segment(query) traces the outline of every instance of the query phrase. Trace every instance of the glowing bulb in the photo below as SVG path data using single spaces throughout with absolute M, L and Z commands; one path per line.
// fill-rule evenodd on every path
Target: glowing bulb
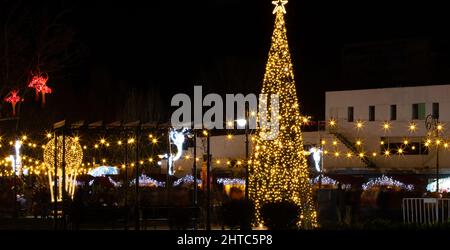
M 346 154 L 347 158 L 351 158 L 352 154 L 350 153 L 348 153 Z
M 122 145 L 122 141 L 120 139 L 117 143 L 118 145 Z
M 390 128 L 390 123 L 386 122 L 383 124 L 383 129 L 385 130 L 389 130 Z
M 238 126 L 242 128 L 246 126 L 247 122 L 245 119 L 239 119 L 237 120 L 236 121 Z
M 136 141 L 135 140 L 134 138 L 130 138 L 129 140 L 128 138 L 128 144 L 132 144 Z
M 359 147 L 362 143 L 359 139 L 356 143 Z
M 152 138 L 152 143 L 155 144 L 159 143 L 158 142 L 158 141 L 155 137 L 153 140 Z
M 336 125 L 336 121 L 332 119 L 329 121 L 329 125 L 333 127 L 334 126 Z
M 364 157 L 364 153 L 359 153 L 359 157 L 363 158 Z
M 233 137 L 231 134 L 228 134 L 227 137 L 227 139 L 231 140 Z
M 448 143 L 445 143 L 444 146 L 446 148 L 448 148 Z
M 372 155 L 374 157 L 378 156 L 376 155 L 378 154 L 374 152 Z
M 203 130 L 203 132 L 202 132 L 204 136 L 208 136 L 208 131 L 207 130 Z
M 408 140 L 404 140 L 403 143 L 403 144 L 407 145 L 409 143 Z
M 438 145 L 442 142 L 439 140 L 440 139 L 436 140 L 436 144 Z
M 363 126 L 363 122 L 359 121 L 356 123 L 356 127 L 359 129 L 361 129 Z
M 333 145 L 337 145 L 337 141 L 333 141 Z
M 98 146 L 96 143 L 94 146 L 97 150 Z
M 380 141 L 380 144 L 383 145 L 384 145 L 385 142 L 384 141 Z
M 335 152 L 335 156 L 338 157 L 339 157 L 339 152 Z
M 106 140 L 105 139 L 101 139 L 100 142 L 101 144 L 105 144 Z
M 23 135 L 22 138 L 23 141 L 27 140 L 27 136 L 25 135 Z
M 410 131 L 412 132 L 416 131 L 417 127 L 415 123 L 410 123 L 409 128 Z
M 443 125 L 442 124 L 438 124 L 437 126 L 437 130 L 441 131 L 443 129 Z
M 398 149 L 398 153 L 401 154 L 403 154 L 403 149 L 399 148 L 401 149 Z
M 324 141 L 323 139 L 321 142 L 322 145 L 325 145 L 326 143 L 325 139 Z

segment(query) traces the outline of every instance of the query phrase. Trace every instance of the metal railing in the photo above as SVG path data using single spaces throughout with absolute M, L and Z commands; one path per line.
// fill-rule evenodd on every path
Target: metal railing
M 450 199 L 434 198 L 404 198 L 402 202 L 402 207 L 403 219 L 404 223 L 409 224 L 434 224 L 450 222 Z

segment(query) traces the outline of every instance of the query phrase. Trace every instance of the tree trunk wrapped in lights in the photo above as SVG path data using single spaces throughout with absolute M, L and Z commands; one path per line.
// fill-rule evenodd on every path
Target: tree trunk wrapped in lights
M 57 147 L 55 151 L 55 140 L 51 138 L 45 146 L 44 151 L 44 162 L 47 168 L 49 184 L 52 202 L 53 202 L 56 196 L 58 202 L 62 200 L 62 171 L 63 137 L 58 135 L 57 142 Z M 65 139 L 65 160 L 66 164 L 65 175 L 65 189 L 67 196 L 72 198 L 75 192 L 77 175 L 83 159 L 83 150 L 77 138 L 66 136 Z M 54 192 L 54 181 L 57 177 L 58 189 L 56 195 Z M 57 170 L 55 175 L 55 159 L 54 155 L 56 151 L 57 155 Z
M 284 18 L 285 10 L 284 5 L 287 1 L 280 0 L 272 2 L 276 5 L 274 12 L 276 16 L 274 31 L 272 37 L 272 43 L 266 68 L 261 94 L 265 94 L 269 97 L 274 94 L 279 96 L 278 114 L 279 131 L 278 136 L 272 140 L 266 140 L 262 134 L 266 132 L 263 125 L 258 128 L 255 139 L 255 148 L 250 165 L 249 194 L 255 205 L 255 214 L 257 226 L 264 224 L 261 212 L 263 205 L 268 203 L 283 202 L 293 202 L 301 209 L 297 224 L 301 228 L 313 228 L 317 226 L 316 212 L 312 198 L 312 188 L 309 182 L 309 171 L 306 157 L 304 153 L 301 129 L 302 118 L 299 111 L 299 107 L 287 38 Z M 267 108 L 268 112 L 262 113 L 260 107 L 258 118 L 260 122 L 263 115 L 271 114 L 272 105 Z M 266 102 L 261 101 L 261 106 L 271 102 L 268 98 Z M 276 117 L 270 117 L 271 121 Z

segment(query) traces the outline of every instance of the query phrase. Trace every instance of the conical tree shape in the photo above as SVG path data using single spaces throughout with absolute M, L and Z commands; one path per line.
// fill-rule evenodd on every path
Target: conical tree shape
M 302 228 L 311 228 L 317 225 L 316 213 L 312 197 L 312 188 L 309 182 L 309 171 L 306 157 L 304 153 L 301 129 L 302 118 L 299 111 L 299 107 L 287 37 L 284 16 L 284 8 L 276 8 L 276 15 L 275 26 L 261 93 L 269 95 L 277 94 L 279 99 L 279 135 L 273 140 L 265 140 L 262 134 L 265 130 L 261 125 L 257 131 L 255 139 L 255 147 L 250 166 L 249 191 L 250 199 L 255 203 L 256 222 L 258 226 L 264 223 L 261 213 L 262 206 L 266 203 L 284 201 L 290 201 L 298 205 L 301 209 L 298 219 L 298 226 Z M 262 113 L 261 109 L 258 115 L 260 121 Z M 268 113 L 271 114 L 271 106 L 268 106 Z M 269 98 L 267 103 L 271 103 Z

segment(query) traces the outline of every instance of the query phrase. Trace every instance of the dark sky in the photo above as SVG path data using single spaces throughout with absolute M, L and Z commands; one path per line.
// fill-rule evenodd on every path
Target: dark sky
M 50 96 L 45 112 L 52 112 L 54 120 L 63 118 L 112 121 L 121 118 L 119 114 L 130 98 L 129 92 L 134 88 L 142 100 L 136 104 L 159 102 L 153 108 L 163 111 L 157 119 L 166 120 L 172 95 L 179 92 L 191 93 L 194 84 L 203 84 L 204 92 L 229 93 L 259 93 L 274 23 L 272 12 L 273 6 L 270 0 L 131 1 L 94 1 L 61 1 L 43 2 L 31 8 L 35 11 L 70 6 L 71 11 L 64 20 L 65 24 L 76 31 L 76 42 L 82 50 L 77 66 L 64 71 L 66 78 L 58 78 L 54 85 L 55 93 Z M 291 0 L 287 5 L 287 23 L 289 43 L 294 64 L 298 92 L 302 106 L 302 112 L 311 115 L 317 119 L 323 119 L 324 91 L 329 90 L 378 87 L 362 83 L 358 85 L 341 82 L 341 51 L 344 44 L 349 43 L 402 38 L 426 38 L 446 36 L 449 19 L 444 6 L 432 6 L 424 2 L 416 3 L 412 1 L 309 1 Z

